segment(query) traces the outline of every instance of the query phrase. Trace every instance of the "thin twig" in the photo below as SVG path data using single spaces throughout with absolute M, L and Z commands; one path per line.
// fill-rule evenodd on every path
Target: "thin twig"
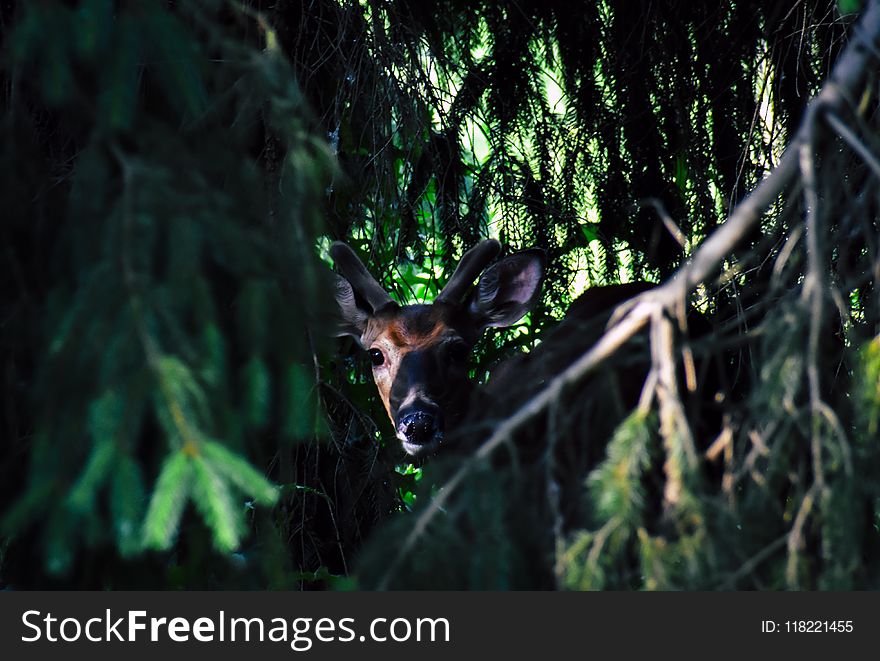
M 643 199 L 636 203 L 636 207 L 650 206 L 656 211 L 663 224 L 682 249 L 688 250 L 688 242 L 687 238 L 672 218 L 661 201 L 655 197 L 651 197 Z
M 868 146 L 864 144 L 852 130 L 832 111 L 828 111 L 824 115 L 829 124 L 862 159 L 871 169 L 874 173 L 876 177 L 880 178 L 880 160 L 873 153 Z
M 800 144 L 799 159 L 802 180 L 804 185 L 806 247 L 807 251 L 807 272 L 803 281 L 802 297 L 809 310 L 808 344 L 806 354 L 806 367 L 811 413 L 811 448 L 814 478 L 820 489 L 824 484 L 824 472 L 821 458 L 822 444 L 820 429 L 821 388 L 818 355 L 824 316 L 824 303 L 825 279 L 821 234 L 822 229 L 815 170 L 814 153 L 816 117 L 815 107 L 807 115 L 804 121 L 806 139 Z
M 785 573 L 787 582 L 790 589 L 798 589 L 799 585 L 798 576 L 798 555 L 804 544 L 803 537 L 803 530 L 813 507 L 818 489 L 815 481 L 803 497 L 791 530 L 787 535 L 788 558 Z
M 779 550 L 784 547 L 788 538 L 788 534 L 785 534 L 775 540 L 744 562 L 740 568 L 729 576 L 721 583 L 717 587 L 716 589 L 735 588 L 738 581 L 753 572 L 753 570 Z

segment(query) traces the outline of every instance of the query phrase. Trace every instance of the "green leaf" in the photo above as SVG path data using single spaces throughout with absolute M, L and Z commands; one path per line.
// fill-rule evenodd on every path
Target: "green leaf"
M 72 510 L 84 513 L 94 509 L 94 500 L 97 493 L 109 476 L 117 455 L 117 440 L 124 421 L 125 404 L 122 398 L 113 390 L 108 390 L 90 405 L 88 413 L 88 429 L 93 442 L 91 453 L 79 478 L 69 493 L 67 501 Z
M 202 364 L 201 375 L 205 383 L 210 387 L 217 388 L 222 385 L 226 371 L 226 343 L 222 333 L 216 324 L 208 322 L 201 333 L 201 348 Z
M 24 529 L 27 525 L 35 522 L 42 518 L 42 514 L 57 502 L 56 490 L 57 484 L 56 480 L 50 476 L 42 476 L 29 485 L 23 496 L 9 509 L 4 513 L 0 529 L 6 535 L 13 535 Z
M 106 437 L 95 443 L 85 468 L 68 496 L 68 504 L 75 511 L 86 513 L 94 509 L 94 499 L 97 492 L 109 476 L 116 457 L 116 446 L 112 439 Z
M 190 458 L 183 451 L 175 451 L 166 458 L 157 480 L 142 529 L 142 543 L 144 547 L 162 550 L 169 549 L 177 533 L 181 516 L 191 490 L 193 469 Z
M 232 552 L 238 548 L 243 528 L 243 508 L 237 507 L 226 481 L 202 456 L 198 455 L 192 458 L 193 475 L 192 500 L 211 531 L 214 545 L 217 550 L 224 553 Z
M 862 7 L 862 0 L 838 0 L 837 4 L 839 13 L 843 16 L 859 13 Z
M 279 492 L 278 488 L 270 482 L 244 459 L 218 442 L 206 440 L 200 446 L 203 455 L 217 473 L 226 479 L 244 494 L 253 498 L 257 503 L 268 506 L 274 505 L 277 501 Z
M 125 403 L 115 390 L 107 390 L 99 399 L 95 400 L 89 408 L 88 419 L 89 431 L 95 443 L 107 440 L 111 441 L 117 438 L 124 421 Z
M 77 283 L 77 295 L 72 297 L 72 302 L 67 294 L 63 297 L 64 303 L 59 311 L 62 317 L 56 326 L 56 330 L 49 345 L 50 356 L 71 350 L 70 340 L 75 338 L 76 334 L 92 319 L 93 315 L 97 316 L 99 309 L 104 312 L 109 289 L 109 284 L 112 280 L 112 272 L 107 262 L 102 262 L 89 269 L 85 277 Z
M 615 517 L 632 524 L 636 524 L 644 504 L 644 491 L 642 485 L 642 476 L 650 463 L 649 445 L 651 438 L 651 419 L 636 410 L 618 426 L 609 445 L 606 460 L 589 475 L 588 482 L 591 495 L 597 511 L 603 520 L 609 520 Z
M 580 224 L 579 226 L 588 244 L 598 238 L 598 229 L 596 224 L 590 223 Z
M 45 555 L 46 569 L 50 574 L 58 576 L 67 574 L 73 562 L 75 545 L 72 540 L 74 529 L 71 519 L 62 509 L 57 509 L 49 520 L 46 532 L 45 543 Z
M 859 402 L 857 409 L 858 418 L 866 432 L 864 439 L 875 439 L 880 428 L 880 334 L 872 340 L 863 346 L 859 353 L 859 360 L 856 372 L 856 392 Z
M 104 50 L 109 36 L 113 34 L 113 0 L 83 0 L 75 12 L 74 27 L 75 44 L 78 52 L 84 56 L 90 58 Z
M 316 430 L 316 414 L 314 394 L 314 378 L 301 363 L 291 363 L 286 370 L 283 404 L 283 413 L 284 419 L 282 424 L 283 436 L 289 439 L 302 439 L 311 436 Z
M 176 17 L 167 11 L 160 8 L 154 8 L 140 27 L 145 32 L 155 59 L 155 69 L 160 86 L 169 101 L 181 112 L 196 117 L 202 114 L 207 106 L 208 93 L 196 57 L 198 51 L 196 42 Z
M 674 174 L 675 184 L 680 194 L 684 197 L 687 192 L 688 168 L 684 155 L 678 155 L 675 160 L 674 165 Z
M 204 391 L 199 384 L 189 366 L 174 356 L 163 356 L 157 362 L 157 375 L 160 382 L 160 386 L 156 401 L 157 416 L 165 431 L 172 437 L 184 444 L 194 441 L 197 433 L 199 420 L 207 420 L 209 416 L 208 402 Z
M 124 456 L 118 463 L 114 471 L 111 484 L 110 499 L 110 505 L 117 547 L 124 558 L 139 552 L 141 545 L 140 526 L 143 515 L 144 507 L 145 491 L 142 474 L 139 466 L 130 456 Z

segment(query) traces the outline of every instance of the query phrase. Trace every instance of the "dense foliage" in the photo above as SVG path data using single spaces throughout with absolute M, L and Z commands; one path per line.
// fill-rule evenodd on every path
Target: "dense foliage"
M 464 250 L 486 235 L 499 238 L 513 250 L 537 245 L 547 253 L 549 268 L 542 302 L 523 325 L 485 338 L 475 355 L 475 379 L 520 349 L 533 348 L 576 296 L 592 284 L 667 279 L 774 167 L 852 33 L 857 7 L 828 0 L 628 3 L 314 0 L 309 2 L 47 0 L 33 3 L 0 1 L 1 220 L 0 225 L 0 388 L 0 582 L 13 586 L 258 588 L 447 587 L 688 588 L 878 587 L 880 504 L 878 299 L 877 80 L 815 125 L 810 163 L 724 261 L 721 275 L 698 289 L 693 302 L 712 326 L 694 350 L 722 357 L 728 397 L 714 426 L 689 419 L 699 438 L 693 448 L 668 428 L 661 405 L 645 406 L 600 439 L 602 451 L 575 483 L 582 516 L 561 527 L 540 517 L 545 488 L 502 462 L 477 462 L 444 511 L 420 532 L 406 558 L 395 551 L 456 466 L 405 464 L 371 383 L 368 364 L 349 341 L 327 341 L 332 283 L 325 255 L 331 239 L 347 239 L 401 303 L 431 300 Z M 591 424 L 578 416 L 553 431 L 576 441 Z M 540 442 L 551 437 L 544 419 L 524 432 Z

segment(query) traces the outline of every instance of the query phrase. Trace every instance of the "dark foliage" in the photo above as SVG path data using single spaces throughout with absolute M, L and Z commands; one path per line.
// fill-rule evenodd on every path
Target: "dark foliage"
M 544 297 L 525 324 L 485 339 L 476 351 L 474 377 L 482 381 L 504 358 L 535 346 L 585 287 L 628 280 L 664 281 L 772 168 L 846 41 L 851 24 L 831 0 L 628 3 L 401 1 L 14 2 L 0 1 L 0 200 L 0 385 L 4 394 L 0 418 L 0 582 L 13 586 L 290 588 L 373 587 L 420 509 L 451 472 L 440 462 L 421 470 L 403 465 L 370 378 L 368 363 L 349 342 L 328 343 L 326 315 L 333 280 L 321 260 L 333 238 L 358 247 L 381 282 L 401 303 L 432 299 L 464 250 L 489 234 L 515 250 L 537 245 L 549 256 Z M 580 496 L 563 534 L 543 517 L 546 482 L 521 480 L 505 461 L 476 466 L 447 516 L 435 521 L 391 583 L 396 586 L 635 588 L 877 587 L 878 420 L 877 175 L 835 131 L 822 130 L 814 148 L 822 213 L 825 319 L 818 348 L 809 342 L 811 312 L 802 293 L 807 264 L 802 184 L 786 192 L 693 301 L 712 329 L 695 348 L 721 358 L 728 399 L 695 467 L 653 412 L 643 410 L 603 429 L 566 489 Z M 843 118 L 877 154 L 876 90 L 869 85 Z M 663 494 L 674 481 L 682 495 L 660 526 Z M 821 370 L 821 409 L 804 376 L 817 360 Z M 591 414 L 587 406 L 560 433 L 575 440 Z M 535 426 L 530 437 L 538 448 L 548 435 Z

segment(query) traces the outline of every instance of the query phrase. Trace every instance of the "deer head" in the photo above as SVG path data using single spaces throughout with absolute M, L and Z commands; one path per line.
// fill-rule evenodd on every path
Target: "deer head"
M 465 254 L 452 276 L 433 303 L 402 306 L 396 303 L 370 274 L 350 247 L 338 241 L 331 246 L 331 254 L 342 276 L 337 278 L 336 297 L 339 311 L 337 335 L 352 335 L 369 354 L 378 391 L 404 450 L 412 456 L 427 456 L 438 449 L 445 435 L 466 414 L 471 388 L 468 378 L 468 357 L 486 327 L 507 327 L 523 317 L 538 299 L 544 272 L 544 256 L 540 250 L 530 250 L 507 256 L 486 269 L 502 248 L 496 240 L 484 240 Z

